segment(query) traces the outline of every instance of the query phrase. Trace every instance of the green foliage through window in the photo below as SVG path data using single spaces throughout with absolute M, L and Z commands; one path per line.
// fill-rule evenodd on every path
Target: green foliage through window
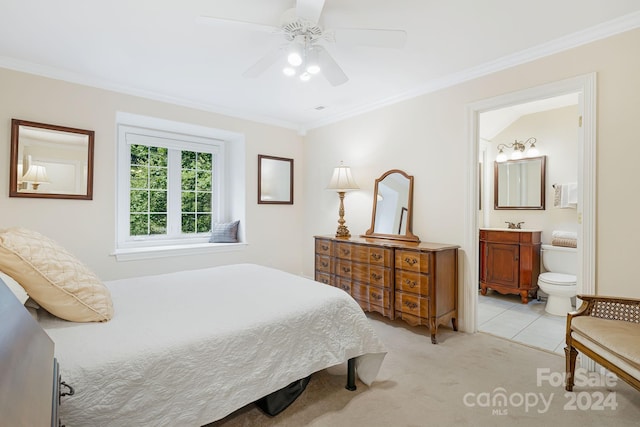
M 161 147 L 154 147 L 132 144 L 130 148 L 130 236 L 143 236 L 167 234 L 169 213 L 169 149 Z M 212 202 L 213 154 L 191 151 L 180 151 L 181 233 L 205 233 L 211 231 L 213 207 Z

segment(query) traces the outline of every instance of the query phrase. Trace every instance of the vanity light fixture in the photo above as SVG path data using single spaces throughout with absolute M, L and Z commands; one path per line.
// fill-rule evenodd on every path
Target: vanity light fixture
M 352 176 L 350 167 L 346 166 L 341 162 L 339 167 L 334 168 L 333 174 L 327 189 L 337 191 L 340 199 L 338 227 L 336 233 L 336 237 L 350 238 L 350 232 L 345 224 L 344 215 L 344 203 L 343 203 L 345 192 L 359 189 L 359 187 Z
M 506 149 L 513 148 L 513 151 L 511 155 L 511 160 L 516 160 L 520 159 L 524 157 L 534 157 L 539 156 L 539 152 L 535 145 L 537 141 L 535 137 L 530 137 L 524 142 L 515 140 L 513 144 L 499 144 L 497 148 L 499 151 L 495 161 L 499 162 L 503 162 L 507 160 L 507 156 L 504 150 Z M 529 147 L 527 150 L 527 145 Z

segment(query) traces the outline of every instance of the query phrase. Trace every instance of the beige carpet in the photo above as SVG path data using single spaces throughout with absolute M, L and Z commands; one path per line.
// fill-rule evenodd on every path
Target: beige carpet
M 535 349 L 483 333 L 465 334 L 446 328 L 439 330 L 439 344 L 432 346 L 426 328 L 412 328 L 399 321 L 391 321 L 372 313 L 369 318 L 389 350 L 377 380 L 370 388 L 358 382 L 358 390 L 352 393 L 343 388 L 347 377 L 324 371 L 314 374 L 306 390 L 292 405 L 276 417 L 269 417 L 251 404 L 208 427 L 263 426 L 471 426 L 531 426 L 550 425 L 573 426 L 640 426 L 640 393 L 620 380 L 608 388 L 600 377 L 589 377 L 590 383 L 574 389 L 574 393 L 567 393 L 556 381 L 564 371 L 564 357 L 542 350 Z M 506 395 L 507 403 L 501 406 L 498 398 Z

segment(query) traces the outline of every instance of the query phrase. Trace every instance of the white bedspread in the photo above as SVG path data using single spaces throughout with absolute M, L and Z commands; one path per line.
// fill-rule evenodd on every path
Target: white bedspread
M 115 314 L 111 321 L 104 323 L 71 323 L 45 314 L 40 316 L 40 323 L 53 340 L 63 379 L 75 388 L 76 395 L 63 398 L 60 410 L 63 423 L 69 427 L 92 426 L 198 426 L 220 419 L 239 408 L 312 373 L 359 356 L 356 366 L 360 379 L 368 385 L 374 380 L 386 351 L 357 303 L 342 290 L 274 269 L 248 264 L 226 266 L 106 282 L 113 299 Z

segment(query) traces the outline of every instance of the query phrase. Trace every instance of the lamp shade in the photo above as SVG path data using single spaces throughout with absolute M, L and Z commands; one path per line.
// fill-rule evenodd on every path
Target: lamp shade
M 29 167 L 29 168 L 26 174 L 22 178 L 22 182 L 41 183 L 48 183 L 49 181 L 46 172 L 46 167 L 37 165 L 33 165 Z
M 329 184 L 327 188 L 329 190 L 334 190 L 338 192 L 343 192 L 360 189 L 359 188 L 352 176 L 350 168 L 341 164 L 340 166 L 335 168 L 331 179 Z

